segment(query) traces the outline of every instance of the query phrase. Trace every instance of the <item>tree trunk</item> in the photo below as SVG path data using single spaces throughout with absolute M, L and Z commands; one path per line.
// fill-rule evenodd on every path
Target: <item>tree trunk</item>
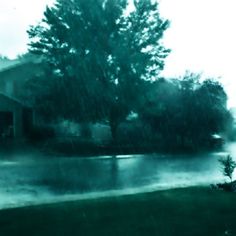
M 118 123 L 113 121 L 110 121 L 110 127 L 112 138 L 113 143 L 116 143 L 117 141 L 117 135 L 118 127 Z
M 92 133 L 91 128 L 89 123 L 81 123 L 80 128 L 80 134 L 83 139 L 91 139 L 92 137 Z

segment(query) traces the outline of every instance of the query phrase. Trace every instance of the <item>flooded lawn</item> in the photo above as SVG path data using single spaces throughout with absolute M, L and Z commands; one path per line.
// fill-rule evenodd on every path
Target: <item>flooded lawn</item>
M 155 190 L 159 189 L 215 183 L 223 180 L 218 159 L 229 152 L 233 155 L 235 149 L 236 151 L 236 144 L 231 144 L 226 147 L 225 152 L 221 152 L 193 155 L 164 155 L 160 154 L 107 156 L 84 158 L 69 158 L 37 157 L 37 158 L 26 156 L 16 157 L 8 161 L 4 160 L 0 161 L 0 208 L 4 208 L 32 204 L 78 198 L 101 196 L 108 194 L 120 194 Z

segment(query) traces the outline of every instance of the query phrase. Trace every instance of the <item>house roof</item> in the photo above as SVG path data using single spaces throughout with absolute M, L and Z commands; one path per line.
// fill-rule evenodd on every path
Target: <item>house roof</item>
M 0 101 L 3 99 L 8 102 L 17 106 L 19 106 L 23 108 L 29 108 L 31 107 L 27 106 L 17 99 L 14 98 L 7 95 L 3 93 L 0 93 Z
M 17 60 L 12 60 L 5 58 L 0 58 L 0 71 L 2 71 L 18 64 L 21 63 L 20 60 L 16 59 Z

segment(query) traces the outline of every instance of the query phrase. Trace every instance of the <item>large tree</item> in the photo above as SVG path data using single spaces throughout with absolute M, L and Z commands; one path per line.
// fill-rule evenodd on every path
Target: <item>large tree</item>
M 114 139 L 118 125 L 135 106 L 140 96 L 144 96 L 145 81 L 154 79 L 164 67 L 164 60 L 169 52 L 160 42 L 164 32 L 169 27 L 169 22 L 160 17 L 157 3 L 150 0 L 134 0 L 134 10 L 128 14 L 128 0 L 58 0 L 54 6 L 46 9 L 42 22 L 38 25 L 32 27 L 28 32 L 31 39 L 30 46 L 31 52 L 42 56 L 46 66 L 45 79 L 50 80 L 49 87 L 44 98 L 50 100 L 51 109 L 45 109 L 52 112 L 57 117 L 61 117 L 83 121 L 93 121 L 104 119 L 109 121 Z

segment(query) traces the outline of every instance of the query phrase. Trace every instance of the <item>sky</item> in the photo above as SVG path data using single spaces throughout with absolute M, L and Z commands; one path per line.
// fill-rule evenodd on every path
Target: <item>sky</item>
M 206 77 L 210 77 L 219 78 L 220 82 L 225 86 L 229 99 L 228 105 L 236 107 L 236 24 L 236 13 L 235 15 L 236 4 L 236 0 L 159 0 L 160 5 L 159 7 L 161 16 L 170 20 L 171 24 L 169 29 L 165 33 L 163 41 L 166 46 L 172 50 L 166 61 L 165 69 L 163 75 L 170 77 L 183 75 L 187 71 L 201 73 Z M 20 54 L 24 53 L 27 49 L 28 37 L 26 31 L 30 25 L 35 25 L 42 18 L 45 7 L 52 4 L 54 0 L 0 0 L 0 55 L 4 55 L 13 58 Z

